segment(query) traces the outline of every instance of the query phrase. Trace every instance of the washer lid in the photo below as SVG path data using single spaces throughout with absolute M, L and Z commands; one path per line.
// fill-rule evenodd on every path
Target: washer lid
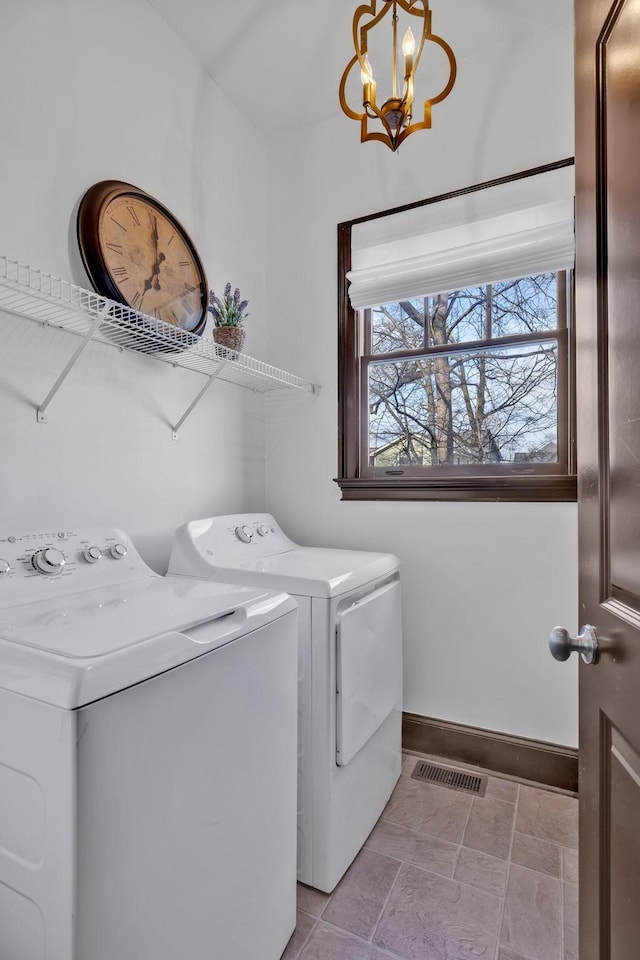
M 207 558 L 198 553 L 194 544 L 194 554 L 188 558 L 184 555 L 171 564 L 171 572 L 191 576 L 211 576 L 221 580 L 286 591 L 296 595 L 327 598 L 343 595 L 396 571 L 399 566 L 398 558 L 390 554 L 324 548 L 300 547 L 270 556 L 251 556 L 251 550 L 247 551 L 243 560 L 232 566 L 228 564 L 228 557 L 219 565 L 215 557 Z
M 0 610 L 0 687 L 71 709 L 116 692 L 219 647 L 261 627 L 295 609 L 295 602 L 284 594 L 240 586 L 155 576 Z

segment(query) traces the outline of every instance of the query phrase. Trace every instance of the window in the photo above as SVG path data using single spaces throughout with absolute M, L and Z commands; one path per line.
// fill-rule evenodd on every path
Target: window
M 348 272 L 363 301 L 375 299 L 376 289 L 361 292 L 373 282 L 386 291 L 412 286 L 412 295 L 352 309 L 345 281 L 341 288 L 340 359 L 340 483 L 344 499 L 461 499 L 560 500 L 575 499 L 576 490 L 572 443 L 572 335 L 572 270 L 547 269 L 505 280 L 469 284 L 447 292 L 414 294 L 419 272 L 432 290 L 438 276 L 459 276 L 460 255 L 453 269 L 441 260 L 432 279 L 433 255 L 419 262 L 411 248 L 410 266 L 416 276 L 406 285 L 408 271 L 396 258 L 386 272 L 367 263 L 361 272 Z M 340 227 L 342 277 L 351 265 L 351 223 Z M 499 276 L 502 265 L 477 263 L 466 262 L 462 274 L 477 276 L 484 269 Z M 557 242 L 545 261 L 568 266 L 574 251 L 561 253 Z M 379 227 L 371 248 L 380 256 Z M 537 253 L 529 262 L 542 263 Z

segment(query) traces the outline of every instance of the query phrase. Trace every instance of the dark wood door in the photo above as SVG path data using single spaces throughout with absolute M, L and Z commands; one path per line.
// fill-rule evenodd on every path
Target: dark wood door
M 638 960 L 640 956 L 640 0 L 576 0 L 576 132 L 577 222 L 576 314 L 580 546 L 580 622 L 595 626 L 601 645 L 596 665 L 580 664 L 580 960 Z

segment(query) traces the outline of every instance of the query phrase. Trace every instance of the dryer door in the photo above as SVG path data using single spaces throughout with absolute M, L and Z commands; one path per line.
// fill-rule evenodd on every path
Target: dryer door
M 338 613 L 336 629 L 337 643 L 337 680 L 336 763 L 341 766 L 347 765 L 394 709 L 401 709 L 402 697 L 402 644 L 400 583 L 396 580 L 381 587 L 354 604 Z

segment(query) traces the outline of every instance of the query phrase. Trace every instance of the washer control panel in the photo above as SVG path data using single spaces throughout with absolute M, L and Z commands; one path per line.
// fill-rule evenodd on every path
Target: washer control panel
M 236 525 L 232 524 L 228 524 L 223 528 L 224 532 L 227 536 L 232 532 L 237 540 L 244 544 L 258 543 L 266 538 L 273 539 L 273 535 L 277 533 L 282 535 L 282 531 L 277 528 L 272 517 L 264 518 L 256 518 L 249 515 L 242 515 L 239 520 L 244 521 Z M 222 532 L 217 523 L 213 529 L 214 537 L 219 538 Z M 270 522 L 263 522 L 265 518 Z M 220 518 L 213 518 L 216 520 Z
M 270 514 L 238 514 L 212 517 L 190 522 L 177 530 L 172 555 L 179 555 L 182 550 L 189 552 L 195 549 L 203 558 L 208 566 L 215 565 L 225 568 L 252 566 L 267 558 L 296 549 L 297 545 L 288 538 Z M 173 565 L 170 560 L 169 572 Z
M 110 528 L 97 528 L 86 530 L 68 530 L 51 532 L 19 533 L 0 533 L 0 606 L 34 600 L 55 594 L 63 594 L 138 579 L 151 573 L 126 534 L 121 530 Z

